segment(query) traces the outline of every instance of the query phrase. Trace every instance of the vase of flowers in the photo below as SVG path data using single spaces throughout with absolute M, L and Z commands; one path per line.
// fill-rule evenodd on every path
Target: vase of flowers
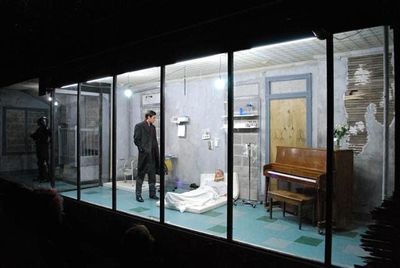
M 334 129 L 334 141 L 336 142 L 335 146 L 337 149 L 340 148 L 340 143 L 341 139 L 347 135 L 348 135 L 349 130 L 349 126 L 340 124 L 337 124 Z

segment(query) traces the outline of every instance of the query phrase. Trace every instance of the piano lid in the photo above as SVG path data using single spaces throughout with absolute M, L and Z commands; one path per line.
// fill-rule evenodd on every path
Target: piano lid
M 311 148 L 293 147 L 281 146 L 277 146 L 277 152 L 276 159 L 275 163 L 279 163 L 313 169 L 324 171 L 326 170 L 326 149 Z

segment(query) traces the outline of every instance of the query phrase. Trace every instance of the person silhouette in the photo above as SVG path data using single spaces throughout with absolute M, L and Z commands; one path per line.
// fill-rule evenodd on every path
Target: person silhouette
M 128 267 L 132 262 L 132 255 L 126 253 L 132 252 L 136 256 L 135 261 L 138 264 L 145 266 L 153 267 L 153 265 L 157 263 L 156 261 L 158 256 L 154 256 L 155 250 L 155 240 L 153 236 L 150 232 L 146 225 L 140 224 L 135 224 L 126 230 L 121 240 L 123 256 L 121 255 L 122 267 Z
M 135 125 L 134 132 L 134 142 L 137 147 L 139 152 L 138 161 L 138 174 L 136 178 L 136 200 L 139 202 L 144 202 L 142 195 L 142 186 L 144 178 L 146 173 L 148 174 L 149 194 L 149 199 L 159 200 L 159 198 L 156 194 L 156 174 L 159 174 L 159 152 L 156 131 L 154 124 L 156 120 L 156 113 L 150 109 L 145 115 L 145 120 Z
M 35 141 L 36 147 L 36 151 L 38 170 L 39 170 L 38 177 L 39 182 L 46 181 L 50 181 L 51 187 L 54 188 L 55 184 L 54 180 L 49 174 L 49 144 L 51 136 L 51 132 L 48 127 L 48 118 L 42 115 L 37 121 L 38 127 L 34 133 L 29 136 Z

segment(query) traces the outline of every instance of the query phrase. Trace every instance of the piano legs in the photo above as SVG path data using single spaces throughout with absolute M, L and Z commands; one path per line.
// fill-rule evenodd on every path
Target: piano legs
M 286 207 L 286 203 L 294 205 L 296 205 L 298 209 L 298 215 L 299 229 L 301 229 L 302 223 L 302 211 L 303 205 L 308 205 L 306 204 L 312 205 L 312 209 L 313 221 L 314 224 L 314 214 L 315 198 L 312 196 L 308 196 L 303 194 L 282 190 L 278 190 L 274 191 L 270 191 L 268 192 L 269 198 L 269 211 L 270 217 L 272 220 L 272 215 L 273 207 L 272 209 L 273 200 L 279 201 L 283 203 L 282 205 L 283 209 L 283 217 L 285 217 Z

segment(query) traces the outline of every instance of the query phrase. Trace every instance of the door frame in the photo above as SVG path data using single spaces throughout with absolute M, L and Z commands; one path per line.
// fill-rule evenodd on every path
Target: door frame
M 306 131 L 307 139 L 306 137 L 307 146 L 312 146 L 312 83 L 312 73 L 307 73 L 305 74 L 301 74 L 280 76 L 266 77 L 265 79 L 266 93 L 265 97 L 266 109 L 266 133 L 265 140 L 266 146 L 265 157 L 266 163 L 270 163 L 270 105 L 270 101 L 275 100 L 281 99 L 306 98 L 306 108 L 307 112 L 306 117 Z M 306 90 L 301 92 L 272 94 L 271 91 L 271 83 L 281 81 L 290 81 L 293 80 L 306 80 Z

